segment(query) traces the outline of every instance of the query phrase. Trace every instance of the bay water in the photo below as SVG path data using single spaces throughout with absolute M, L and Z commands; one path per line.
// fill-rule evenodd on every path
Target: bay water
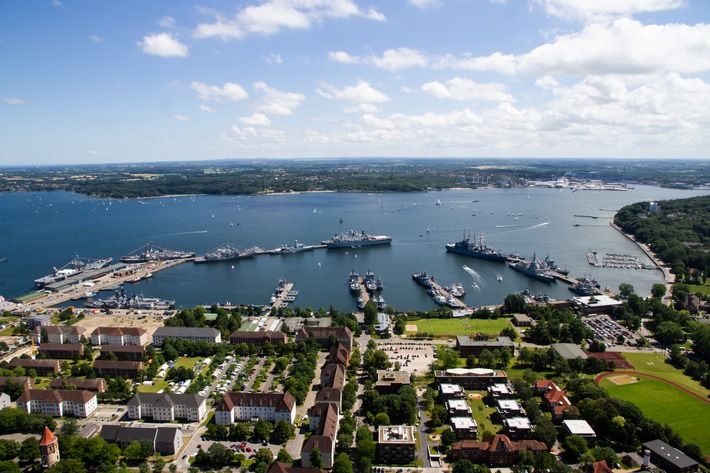
M 551 257 L 574 278 L 589 274 L 614 291 L 623 282 L 630 282 L 641 296 L 649 294 L 652 284 L 663 281 L 660 271 L 590 267 L 584 253 L 595 250 L 600 258 L 606 253 L 634 254 L 644 263 L 651 263 L 636 245 L 608 225 L 616 210 L 630 203 L 701 196 L 709 192 L 638 186 L 627 191 L 578 191 L 542 188 L 491 189 L 379 194 L 357 193 L 316 193 L 251 196 L 185 196 L 135 200 L 98 199 L 67 192 L 27 193 L 2 193 L 0 197 L 0 294 L 9 299 L 33 291 L 33 280 L 70 261 L 75 256 L 118 259 L 150 242 L 159 247 L 204 253 L 226 243 L 241 248 L 256 246 L 269 249 L 296 242 L 315 245 L 339 232 L 352 230 L 393 236 L 392 245 L 332 250 L 321 249 L 285 255 L 260 255 L 255 258 L 196 265 L 190 262 L 155 274 L 153 278 L 126 287 L 127 292 L 175 300 L 178 307 L 217 303 L 266 304 L 280 277 L 293 282 L 298 293 L 294 306 L 354 311 L 356 304 L 348 289 L 348 276 L 352 269 L 363 275 L 369 268 L 384 282 L 383 298 L 398 310 L 429 310 L 437 305 L 412 279 L 412 273 L 426 271 L 443 285 L 461 281 L 468 292 L 463 300 L 472 307 L 500 304 L 506 295 L 527 289 L 534 293 L 546 293 L 553 300 L 573 297 L 566 284 L 539 282 L 509 269 L 505 263 L 491 262 L 446 252 L 445 244 L 460 240 L 465 232 L 473 237 L 483 231 L 487 245 L 507 253 L 517 253 L 525 259 Z

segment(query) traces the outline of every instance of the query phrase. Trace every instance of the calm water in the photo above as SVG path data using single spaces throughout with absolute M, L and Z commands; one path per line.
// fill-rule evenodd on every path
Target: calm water
M 505 264 L 485 261 L 445 252 L 444 244 L 461 239 L 464 229 L 484 233 L 488 244 L 507 253 L 517 252 L 525 258 L 549 256 L 576 276 L 592 273 L 602 285 L 616 290 L 621 282 L 632 282 L 638 294 L 648 294 L 653 283 L 662 282 L 660 271 L 593 268 L 586 263 L 585 250 L 635 254 L 648 262 L 638 248 L 607 225 L 615 210 L 632 202 L 684 198 L 708 193 L 638 186 L 628 192 L 539 189 L 497 189 L 398 194 L 324 193 L 281 196 L 223 197 L 201 196 L 122 201 L 90 198 L 70 193 L 7 193 L 0 195 L 0 260 L 0 294 L 8 298 L 33 291 L 33 281 L 78 255 L 91 258 L 118 257 L 136 250 L 150 240 L 160 247 L 205 253 L 226 242 L 238 247 L 257 246 L 268 249 L 296 241 L 314 245 L 338 232 L 352 229 L 393 236 L 392 245 L 348 250 L 319 250 L 287 255 L 263 255 L 252 259 L 201 265 L 186 264 L 156 274 L 153 279 L 127 286 L 127 292 L 141 292 L 147 296 L 175 299 L 180 307 L 217 303 L 266 303 L 280 277 L 294 281 L 299 294 L 295 306 L 352 310 L 356 303 L 348 291 L 347 278 L 352 268 L 361 273 L 371 269 L 383 280 L 385 301 L 401 310 L 429 309 L 436 305 L 410 277 L 413 272 L 428 271 L 441 283 L 463 282 L 468 292 L 464 299 L 471 306 L 499 304 L 508 294 L 528 289 L 560 299 L 572 296 L 565 284 L 537 282 L 508 268 Z M 462 268 L 466 265 L 480 274 L 479 290 L 473 287 L 474 278 Z M 577 218 L 575 214 L 599 215 L 599 219 Z

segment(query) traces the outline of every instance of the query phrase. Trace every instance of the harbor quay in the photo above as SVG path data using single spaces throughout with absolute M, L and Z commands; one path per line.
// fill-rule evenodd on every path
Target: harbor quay
M 37 291 L 20 298 L 19 302 L 13 303 L 6 308 L 11 312 L 20 315 L 63 304 L 73 300 L 79 300 L 89 292 L 93 293 L 149 278 L 155 273 L 168 269 L 193 260 L 192 258 L 185 258 L 165 261 L 122 265 L 118 271 L 108 273 L 98 278 L 78 280 L 72 284 L 64 285 L 53 292 L 49 290 Z

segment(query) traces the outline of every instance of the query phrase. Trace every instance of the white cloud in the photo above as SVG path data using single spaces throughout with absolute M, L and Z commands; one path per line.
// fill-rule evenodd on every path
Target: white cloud
M 193 34 L 198 38 L 207 38 L 216 37 L 224 40 L 235 39 L 239 39 L 244 36 L 244 32 L 240 26 L 235 21 L 226 21 L 222 18 L 217 18 L 214 23 L 204 23 L 198 24 Z
M 144 36 L 143 40 L 137 43 L 140 49 L 144 52 L 148 54 L 164 57 L 188 57 L 188 47 L 177 40 L 167 33 L 161 33 L 152 35 Z
M 621 18 L 609 24 L 599 23 L 589 24 L 579 32 L 557 36 L 553 41 L 541 45 L 522 55 L 505 54 L 496 52 L 488 56 L 473 57 L 467 54 L 458 57 L 447 55 L 431 59 L 430 63 L 433 68 L 460 70 L 493 71 L 509 75 L 522 74 L 538 75 L 641 74 L 669 71 L 696 73 L 710 70 L 710 25 L 704 24 L 690 25 L 680 24 L 646 25 L 629 18 Z M 358 59 L 341 52 L 331 56 L 331 60 L 348 59 L 354 63 Z
M 96 43 L 100 43 L 102 41 L 100 37 L 94 34 L 90 35 L 88 37 L 89 40 Z
M 6 103 L 10 105 L 22 105 L 26 103 L 24 99 L 12 97 L 4 97 L 5 104 Z
M 433 62 L 433 67 L 437 68 L 452 69 L 486 71 L 495 71 L 511 75 L 516 72 L 517 62 L 516 56 L 511 54 L 504 54 L 500 52 L 495 52 L 488 56 L 474 57 L 467 54 L 460 58 L 451 55 L 447 55 L 437 58 Z
M 351 0 L 268 0 L 256 5 L 250 5 L 240 9 L 231 19 L 220 13 L 215 13 L 215 23 L 199 23 L 194 33 L 199 38 L 218 37 L 222 39 L 240 39 L 246 34 L 273 35 L 284 29 L 311 29 L 314 25 L 319 24 L 330 18 L 345 19 L 352 17 L 360 17 L 378 21 L 386 21 L 385 15 L 374 9 L 363 10 Z
M 257 82 L 253 84 L 253 88 L 263 94 L 263 97 L 257 105 L 255 109 L 257 113 L 261 113 L 267 115 L 291 115 L 294 109 L 300 106 L 305 99 L 305 95 L 299 93 L 283 92 L 269 86 L 262 82 Z
M 466 78 L 456 77 L 443 83 L 436 81 L 423 84 L 421 90 L 438 98 L 448 98 L 460 101 L 480 101 L 511 102 L 515 101 L 512 95 L 506 92 L 505 85 L 498 83 L 490 83 L 484 84 L 476 82 Z
M 200 104 L 199 109 L 200 111 L 208 113 L 216 113 L 217 111 L 217 110 L 213 108 L 203 104 Z
M 378 68 L 387 70 L 393 72 L 397 72 L 401 70 L 416 67 L 427 67 L 428 60 L 422 52 L 414 48 L 403 47 L 396 49 L 389 49 L 384 51 L 381 56 L 372 55 L 363 57 L 353 56 L 343 51 L 329 52 L 329 59 L 336 62 L 347 64 L 355 64 L 360 63 L 373 65 Z
M 271 122 L 267 116 L 260 113 L 256 113 L 248 117 L 242 117 L 238 120 L 243 124 L 247 125 L 260 126 L 270 126 Z
M 443 5 L 443 0 L 406 0 L 409 4 L 421 9 L 437 8 Z
M 534 0 L 537 4 L 541 5 L 549 15 L 567 19 L 596 19 L 623 16 L 646 12 L 654 12 L 672 10 L 680 8 L 687 4 L 686 0 L 561 0 Z
M 518 58 L 518 70 L 525 73 L 536 74 L 551 74 L 555 73 L 574 75 L 619 73 L 624 74 L 644 74 L 662 71 L 697 72 L 710 70 L 710 25 L 699 24 L 694 26 L 677 24 L 657 25 L 644 25 L 634 19 L 622 18 L 609 25 L 594 24 L 588 26 L 578 33 L 560 36 L 554 42 L 545 44 Z
M 180 121 L 189 121 L 189 119 L 187 116 L 179 114 L 177 114 L 173 117 L 177 120 Z
M 329 52 L 328 56 L 331 61 L 337 62 L 345 64 L 355 64 L 361 61 L 358 57 L 349 55 L 347 52 L 341 51 L 336 52 Z
M 316 89 L 316 92 L 323 97 L 332 100 L 341 100 L 356 103 L 366 103 L 370 104 L 377 103 L 383 103 L 389 101 L 387 95 L 371 87 L 367 82 L 360 80 L 356 86 L 347 86 L 341 89 L 328 84 L 323 84 L 323 89 Z
M 345 113 L 369 114 L 373 114 L 378 113 L 381 111 L 378 107 L 372 104 L 366 103 L 362 103 L 357 105 L 346 107 L 343 109 Z
M 200 98 L 204 100 L 213 100 L 218 102 L 222 100 L 237 101 L 248 98 L 248 94 L 239 84 L 228 82 L 221 87 L 214 85 L 211 86 L 200 82 L 192 82 L 190 85 L 191 88 L 198 92 Z
M 58 7 L 62 7 L 64 6 L 61 0 L 51 0 L 50 3 L 51 6 Z
M 269 64 L 282 64 L 283 60 L 280 54 L 276 54 L 272 53 L 265 57 L 265 61 Z
M 164 28 L 171 28 L 175 27 L 176 23 L 174 17 L 170 16 L 165 16 L 158 21 L 159 26 L 160 26 Z

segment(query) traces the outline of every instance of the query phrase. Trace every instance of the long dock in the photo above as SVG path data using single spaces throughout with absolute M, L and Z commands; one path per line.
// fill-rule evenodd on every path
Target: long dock
M 50 307 L 81 298 L 87 291 L 98 291 L 129 282 L 135 282 L 144 278 L 149 277 L 153 274 L 192 260 L 192 258 L 156 262 L 122 265 L 122 271 L 107 274 L 95 279 L 78 281 L 73 284 L 60 287 L 56 292 L 43 291 L 44 295 L 33 298 L 30 302 L 16 305 L 14 311 L 30 312 L 40 308 Z
M 358 282 L 360 289 L 360 294 L 358 300 L 359 301 L 361 297 L 363 300 L 363 307 L 369 302 L 371 298 L 369 293 L 367 290 L 364 278 L 363 276 L 358 276 Z

